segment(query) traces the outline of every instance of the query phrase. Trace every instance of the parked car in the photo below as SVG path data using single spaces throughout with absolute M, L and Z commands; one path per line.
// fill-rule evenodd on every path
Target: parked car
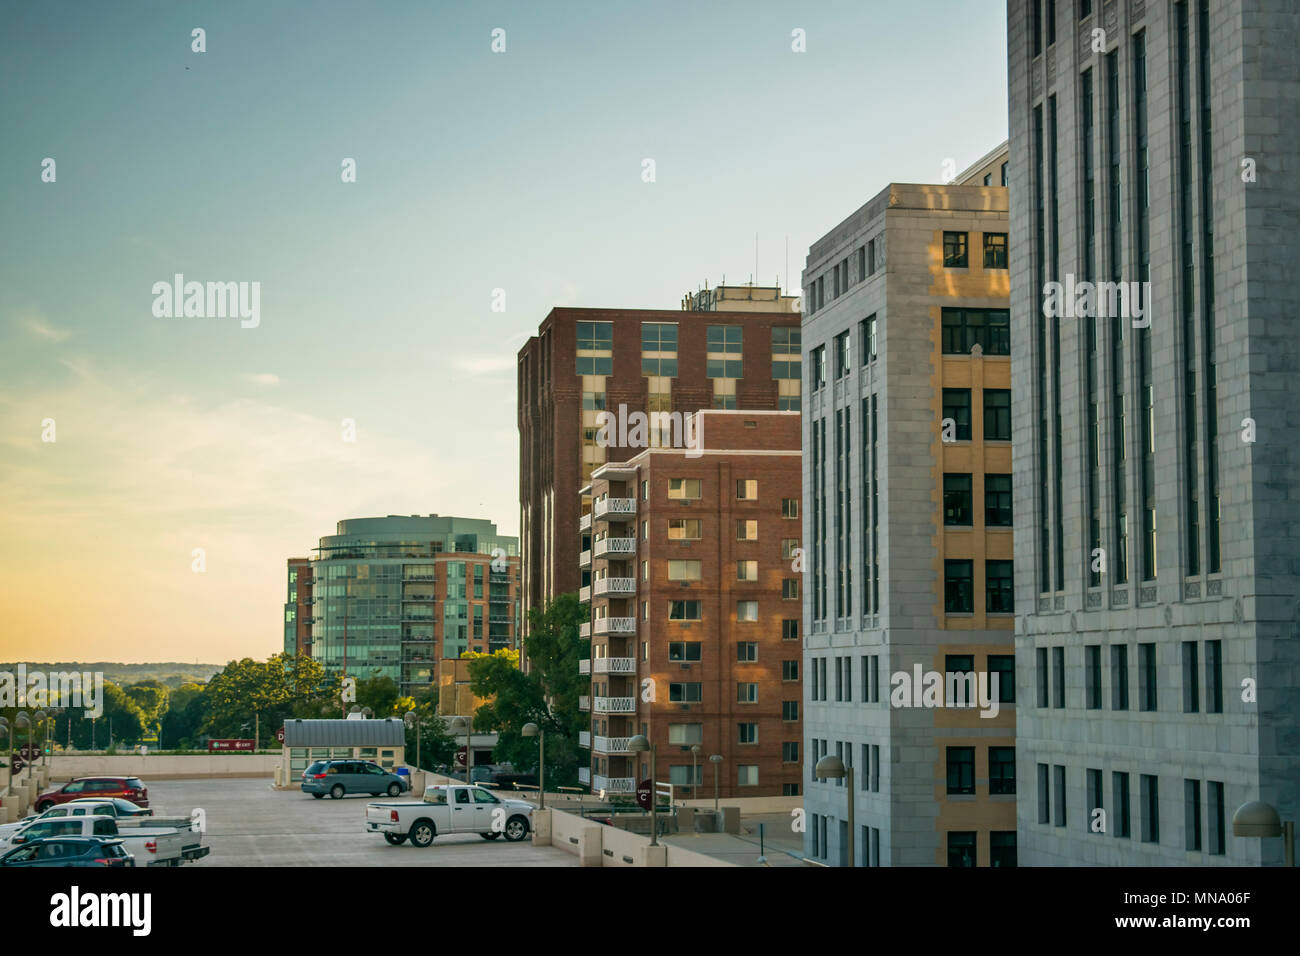
M 134 859 L 120 839 L 90 836 L 84 837 L 53 837 L 36 840 L 9 851 L 0 857 L 0 867 L 134 867 Z
M 211 849 L 202 845 L 202 834 L 187 827 L 183 829 L 173 826 L 139 826 L 125 820 L 121 828 L 112 816 L 92 813 L 82 816 L 48 817 L 44 815 L 22 823 L 7 837 L 8 847 L 24 846 L 50 837 L 89 837 L 120 838 L 138 866 L 172 865 L 177 866 L 186 861 L 199 859 L 208 855 Z
M 34 804 L 37 811 L 42 812 L 54 806 L 82 797 L 91 797 L 103 799 L 120 798 L 128 800 L 140 807 L 148 807 L 147 788 L 138 777 L 103 777 L 78 778 L 57 789 L 50 790 L 38 796 Z
M 337 759 L 316 761 L 305 770 L 302 779 L 301 788 L 304 793 L 310 793 L 315 799 L 321 799 L 327 794 L 333 799 L 340 799 L 349 793 L 364 793 L 375 797 L 385 793 L 394 798 L 410 789 L 409 778 L 385 770 L 372 761 Z
M 114 816 L 120 820 L 125 817 L 154 817 L 154 809 L 146 807 L 142 807 L 125 798 L 109 798 L 105 799 L 88 797 L 71 800 L 64 806 L 70 806 L 94 804 L 101 807 L 106 804 L 112 808 L 110 815 Z M 102 810 L 98 812 L 109 812 Z
M 423 801 L 372 803 L 367 806 L 366 832 L 382 832 L 390 845 L 400 845 L 408 839 L 417 847 L 428 847 L 437 836 L 452 833 L 479 833 L 484 839 L 493 840 L 504 834 L 508 841 L 516 842 L 524 839 L 530 831 L 533 805 L 523 800 L 503 798 L 485 787 L 435 783 L 426 788 Z

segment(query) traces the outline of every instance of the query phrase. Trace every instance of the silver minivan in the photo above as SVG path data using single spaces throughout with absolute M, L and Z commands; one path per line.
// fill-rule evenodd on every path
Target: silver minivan
M 385 770 L 374 762 L 350 759 L 335 759 L 314 761 L 303 773 L 301 788 L 304 793 L 310 793 L 315 799 L 321 799 L 327 794 L 333 799 L 340 799 L 351 793 L 362 793 L 374 796 L 385 794 L 393 798 L 410 789 L 409 777 L 404 777 Z

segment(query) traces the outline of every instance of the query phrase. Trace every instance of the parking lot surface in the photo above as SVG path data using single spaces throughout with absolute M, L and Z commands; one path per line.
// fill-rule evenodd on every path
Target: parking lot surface
M 529 839 L 514 844 L 502 839 L 487 841 L 477 835 L 440 835 L 430 847 L 421 850 L 408 844 L 390 847 L 380 834 L 364 832 L 365 806 L 376 799 L 366 795 L 317 800 L 299 790 L 275 791 L 267 779 L 213 779 L 147 781 L 150 805 L 158 816 L 190 817 L 194 809 L 203 809 L 207 828 L 203 843 L 212 848 L 209 857 L 186 866 L 248 866 L 257 867 L 312 866 L 458 867 L 467 866 L 578 866 L 578 856 L 554 847 L 534 847 Z

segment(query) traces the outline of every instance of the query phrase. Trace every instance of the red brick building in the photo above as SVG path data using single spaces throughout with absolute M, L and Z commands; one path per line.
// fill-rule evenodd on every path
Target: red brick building
M 288 558 L 287 563 L 287 587 L 285 611 L 283 652 L 295 656 L 312 656 L 312 634 L 313 572 L 309 558 Z
M 656 779 L 674 783 L 676 797 L 711 797 L 715 789 L 710 756 L 717 754 L 719 792 L 722 797 L 798 795 L 801 778 L 800 569 L 801 432 L 798 412 L 699 411 L 700 442 L 692 448 L 647 448 L 626 460 L 597 466 L 588 489 L 591 545 L 575 561 L 591 574 L 579 595 L 590 602 L 592 622 L 582 627 L 591 637 L 591 659 L 581 666 L 591 677 L 591 694 L 582 703 L 592 714 L 591 730 L 579 742 L 591 751 L 588 779 L 594 791 L 629 792 L 650 775 L 648 754 L 636 764 L 626 748 L 630 737 L 646 733 L 657 752 Z

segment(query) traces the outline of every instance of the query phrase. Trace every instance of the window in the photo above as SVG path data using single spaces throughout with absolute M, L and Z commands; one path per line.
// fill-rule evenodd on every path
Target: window
M 736 699 L 738 703 L 757 703 L 758 699 L 758 687 L 757 683 L 749 682 L 740 682 L 736 684 L 737 690 L 737 694 Z
M 1112 772 L 1113 801 L 1115 805 L 1113 834 L 1118 838 L 1127 838 L 1131 837 L 1130 793 L 1129 774 L 1125 772 Z
M 737 603 L 737 620 L 743 622 L 754 622 L 758 620 L 758 601 L 741 601 Z
M 851 341 L 850 332 L 846 331 L 836 336 L 834 340 L 835 364 L 835 379 L 839 380 L 848 374 L 851 368 Z
M 738 723 L 738 743 L 743 744 L 756 744 L 758 741 L 758 724 L 752 722 Z
M 799 718 L 799 701 L 782 701 L 782 719 L 785 721 L 797 721 Z
M 697 600 L 685 600 L 683 601 L 670 601 L 669 621 L 701 621 L 701 602 Z
M 799 517 L 799 500 L 796 498 L 782 498 L 782 517 L 785 519 L 794 519 Z
M 1197 642 L 1193 641 L 1182 642 L 1183 709 L 1185 713 L 1198 713 L 1200 709 L 1199 674 L 1199 650 Z
M 782 560 L 794 560 L 799 546 L 799 539 L 794 538 L 782 539 L 781 548 Z
M 784 380 L 790 379 L 797 380 L 802 378 L 801 365 L 801 332 L 799 328 L 781 327 L 772 327 L 772 378 Z
M 1011 527 L 1013 523 L 1012 486 L 1012 479 L 1010 474 L 986 474 L 984 478 L 985 484 L 985 527 Z
M 612 374 L 612 356 L 589 356 L 577 355 L 576 360 L 576 372 L 580 375 L 596 375 L 607 376 Z
M 950 831 L 947 836 L 948 867 L 974 868 L 976 864 L 976 833 L 972 831 Z
M 1222 691 L 1223 687 L 1222 670 L 1222 645 L 1220 640 L 1211 640 L 1206 642 L 1206 659 L 1205 663 L 1206 679 L 1206 713 L 1223 713 Z
M 787 741 L 782 743 L 782 761 L 785 763 L 798 763 L 800 759 L 799 754 L 799 742 L 795 741 Z
M 955 426 L 953 437 L 958 441 L 971 441 L 971 389 L 943 388 L 943 407 L 942 414 L 943 418 L 952 420 Z
M 1213 855 L 1224 855 L 1226 851 L 1225 836 L 1225 806 L 1224 783 L 1215 781 L 1207 781 L 1208 832 L 1209 840 L 1208 854 Z
M 1004 309 L 977 309 L 943 308 L 942 313 L 942 345 L 944 354 L 968 355 L 977 343 L 985 355 L 1010 355 L 1010 336 L 1009 311 Z
M 576 327 L 577 350 L 582 351 L 607 351 L 612 349 L 612 322 L 577 322 Z
M 983 393 L 984 411 L 984 440 L 989 441 L 1010 441 L 1012 435 L 1011 412 L 1011 394 L 1009 390 L 997 389 L 985 389 Z
M 786 660 L 782 662 L 782 681 L 797 681 L 799 678 L 799 661 L 795 660 Z
M 943 474 L 943 485 L 944 523 L 947 526 L 969 526 L 973 523 L 972 508 L 972 478 L 970 474 Z
M 652 323 L 644 322 L 641 327 L 642 335 L 641 347 L 642 351 L 642 374 L 653 376 L 677 376 L 678 329 L 676 323 Z
M 1201 780 L 1184 779 L 1185 827 L 1185 849 L 1190 852 L 1198 852 L 1202 851 L 1201 820 Z
M 809 353 L 810 390 L 816 392 L 826 384 L 825 346 L 820 346 Z
M 1001 164 L 1001 187 L 1008 187 L 1008 163 L 1005 162 Z
M 1102 705 L 1101 680 L 1101 645 L 1087 645 L 1085 651 L 1086 708 L 1091 709 L 1101 709 Z
M 784 600 L 797 600 L 799 597 L 799 582 L 797 578 L 787 578 L 782 580 L 782 596 Z
M 1055 827 L 1063 827 L 1067 826 L 1066 785 L 1066 768 L 1061 765 L 1054 765 L 1053 769 L 1054 787 L 1054 804 L 1055 810 L 1054 821 Z
M 703 780 L 703 766 L 697 763 L 690 765 L 673 765 L 669 767 L 670 783 L 676 787 L 687 787 L 700 785 Z M 694 773 L 695 780 L 692 782 L 692 773 Z
M 983 178 L 983 186 L 992 186 L 992 174 L 988 172 Z
M 698 702 L 702 701 L 701 683 L 670 683 L 670 702 Z
M 1053 707 L 1057 709 L 1065 708 L 1065 650 L 1062 646 L 1052 648 L 1053 688 Z
M 1153 775 L 1141 774 L 1140 779 L 1140 787 L 1142 842 L 1159 844 L 1159 803 L 1158 778 Z
M 973 613 L 973 562 L 969 560 L 945 560 L 945 612 L 950 613 Z
M 758 646 L 756 642 L 739 642 L 737 645 L 737 655 L 736 660 L 739 662 L 753 662 L 757 660 L 758 652 Z
M 877 357 L 877 318 L 875 314 L 861 321 L 861 338 L 862 364 L 867 364 Z
M 641 500 L 645 501 L 649 501 L 649 484 L 648 480 L 642 480 L 640 484 L 641 496 Z
M 1128 645 L 1111 645 L 1112 710 L 1125 711 L 1129 708 Z
M 1017 867 L 1017 833 L 1013 831 L 992 831 L 990 835 L 990 867 Z
M 701 495 L 701 483 L 699 479 L 671 478 L 669 482 L 668 499 L 699 499 Z
M 669 661 L 700 661 L 702 644 L 698 642 L 670 642 L 668 657 Z
M 968 264 L 967 244 L 968 234 L 964 232 L 951 232 L 945 231 L 943 235 L 943 264 L 945 268 L 966 268 Z
M 983 252 L 983 268 L 988 269 L 1007 269 L 1007 241 L 1008 237 L 1006 233 L 984 233 L 983 240 L 984 245 Z
M 1103 778 L 1101 769 L 1086 769 L 1087 784 L 1086 789 L 1088 804 L 1088 812 L 1087 829 L 1089 833 L 1099 833 L 1104 831 L 1095 828 L 1094 823 L 1105 826 L 1100 822 L 1104 820 L 1103 790 Z M 1096 814 L 1096 810 L 1102 810 L 1103 814 Z
M 736 481 L 736 500 L 756 500 L 758 496 L 757 487 L 757 480 L 751 479 L 742 479 Z
M 782 619 L 782 640 L 799 640 L 799 619 Z
M 700 540 L 702 524 L 700 519 L 668 519 L 668 540 Z
M 987 560 L 986 565 L 986 612 L 991 613 L 1014 613 L 1014 591 L 1013 560 Z
M 758 578 L 758 562 L 754 560 L 743 560 L 736 563 L 737 570 L 736 575 L 736 581 L 756 581 Z
M 757 786 L 759 782 L 759 774 L 757 765 L 740 765 L 738 768 L 738 786 Z
M 992 681 L 996 678 L 996 690 L 998 703 L 1016 703 L 1016 693 L 1014 655 L 989 655 L 987 659 L 987 668 L 989 673 L 990 687 L 990 693 L 994 692 Z
M 1016 763 L 1014 747 L 989 747 L 989 794 L 1016 794 Z
M 701 577 L 701 560 L 668 560 L 668 580 L 673 581 L 699 581 Z
M 605 410 L 606 393 L 602 392 L 584 392 L 582 399 L 582 406 L 584 410 Z
M 1157 710 L 1157 683 L 1156 660 L 1156 645 L 1152 643 L 1141 643 L 1139 647 L 1139 707 L 1141 711 L 1147 712 Z
M 738 519 L 736 522 L 736 539 L 752 541 L 757 540 L 758 536 L 758 523 L 757 519 Z

